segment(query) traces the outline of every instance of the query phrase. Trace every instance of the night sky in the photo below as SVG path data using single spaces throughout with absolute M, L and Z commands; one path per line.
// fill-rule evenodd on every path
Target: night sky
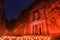
M 35 1 L 33 0 L 5 0 L 4 6 L 3 6 L 5 14 L 5 16 L 9 21 L 11 18 L 16 19 L 22 10 L 26 8 L 32 3 Z

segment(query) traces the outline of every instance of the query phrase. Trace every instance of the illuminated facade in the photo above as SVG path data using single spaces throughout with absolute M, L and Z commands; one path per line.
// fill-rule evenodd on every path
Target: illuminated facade
M 4 14 L 2 8 L 3 5 L 2 5 L 3 4 L 3 0 L 0 0 L 0 40 L 52 40 L 55 39 L 55 37 L 60 38 L 60 0 L 54 0 L 52 1 L 52 0 L 48 0 L 47 2 L 46 0 L 43 0 L 42 1 L 41 0 L 39 1 L 39 0 L 35 0 L 35 2 L 31 4 L 27 9 L 24 9 L 19 16 L 18 15 L 17 22 L 13 20 L 13 21 L 10 21 L 10 23 L 9 23 L 8 27 L 9 27 L 9 29 L 7 28 L 7 26 L 6 26 L 7 24 L 6 24 L 5 18 L 4 18 Z M 10 27 L 13 27 L 12 30 L 9 30 L 10 29 Z M 10 23 L 12 23 L 11 25 Z M 14 21 L 14 22 L 13 21 Z M 15 22 L 16 22 L 16 23 Z M 15 23 L 15 24 L 14 23 Z M 14 26 L 14 27 L 13 26 Z M 60 40 L 60 39 L 59 40 Z
M 52 6 L 51 8 L 46 8 L 46 9 L 45 8 L 38 8 L 42 6 L 40 6 L 33 9 L 32 11 L 30 11 L 30 13 L 31 15 L 30 15 L 30 18 L 29 18 L 30 22 L 29 22 L 29 26 L 26 27 L 26 32 L 24 33 L 29 34 L 30 33 L 30 34 L 32 34 L 32 35 L 34 34 L 35 36 L 36 34 L 39 35 L 40 34 L 41 35 L 59 36 L 60 33 L 60 30 L 59 31 L 60 27 L 59 26 L 60 25 L 60 21 L 59 21 L 60 19 L 59 19 L 59 12 L 60 12 L 60 9 L 59 8 L 60 6 L 59 6 L 60 4 L 58 4 L 58 1 L 51 5 Z M 49 6 L 47 5 L 47 6 Z M 54 7 L 56 7 L 54 8 Z M 39 14 L 41 14 L 39 15 Z M 30 19 L 30 18 L 32 18 Z M 29 29 L 31 29 L 29 30 Z M 43 4 L 42 4 L 43 5 Z M 47 10 L 48 10 L 48 11 Z M 40 16 L 40 17 L 39 17 Z M 28 32 L 29 32 L 29 33 Z
M 46 1 L 45 0 L 41 1 L 38 0 L 36 1 L 33 3 L 32 2 L 32 6 L 31 4 L 27 9 L 23 10 L 18 18 L 17 22 L 13 31 L 13 34 L 16 35 L 46 35 L 56 37 L 56 36 L 60 36 L 60 0 L 52 0 L 54 1 L 50 0 Z M 20 30 L 20 31 L 19 32 L 19 30 Z

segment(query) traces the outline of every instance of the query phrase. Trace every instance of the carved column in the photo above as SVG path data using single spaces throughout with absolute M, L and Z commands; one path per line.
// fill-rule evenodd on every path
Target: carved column
M 31 23 L 33 20 L 33 13 L 30 14 L 30 19 L 29 19 Z

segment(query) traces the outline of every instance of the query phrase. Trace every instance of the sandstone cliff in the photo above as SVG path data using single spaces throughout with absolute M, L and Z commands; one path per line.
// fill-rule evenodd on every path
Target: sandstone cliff
M 4 0 L 0 0 L 0 36 L 7 35 L 8 32 L 6 28 L 6 24 L 4 16 L 5 16 L 4 13 L 3 8 Z
M 39 0 L 36 1 L 29 6 L 28 8 L 21 12 L 20 16 L 18 17 L 17 22 L 13 31 L 13 34 L 17 35 L 15 34 L 24 35 L 37 35 L 35 34 L 39 35 L 43 35 L 56 36 L 60 36 L 60 0 L 52 0 L 54 1 L 50 0 L 46 1 L 47 0 L 41 1 L 37 1 Z M 20 30 L 20 31 L 19 32 L 19 30 Z

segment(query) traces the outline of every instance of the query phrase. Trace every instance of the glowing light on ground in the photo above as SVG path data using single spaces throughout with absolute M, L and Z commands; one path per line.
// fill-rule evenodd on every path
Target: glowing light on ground
M 22 37 L 16 36 L 2 36 L 1 38 L 0 36 L 0 40 L 50 40 L 50 37 L 42 36 L 20 36 Z

